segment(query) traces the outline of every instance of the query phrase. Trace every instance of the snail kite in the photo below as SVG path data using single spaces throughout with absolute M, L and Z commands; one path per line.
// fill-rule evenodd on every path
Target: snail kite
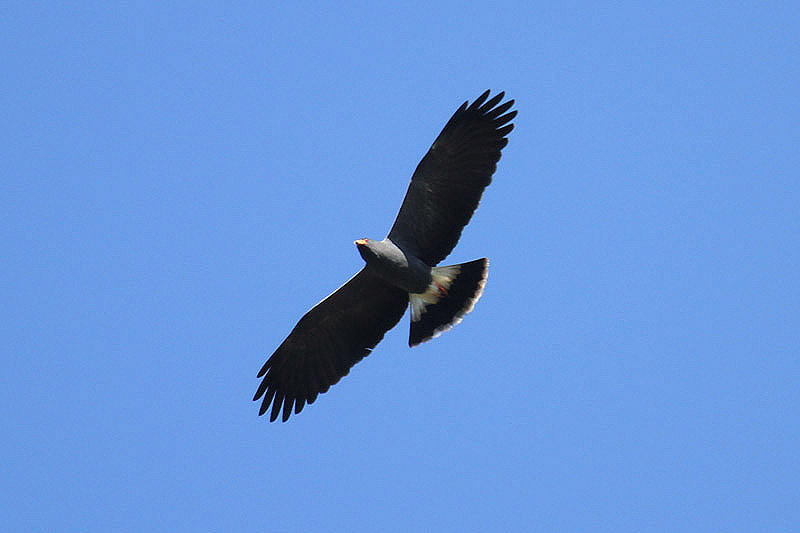
M 509 110 L 515 101 L 501 102 L 504 96 L 502 92 L 489 99 L 488 90 L 470 104 L 466 102 L 457 109 L 415 170 L 398 215 L 387 237 L 380 241 L 363 238 L 354 242 L 366 264 L 356 275 L 305 314 L 289 335 L 266 362 L 257 375 L 262 379 L 253 401 L 261 400 L 260 415 L 271 409 L 270 420 L 275 421 L 280 414 L 285 422 L 293 411 L 297 413 L 336 383 L 377 345 L 387 331 L 397 324 L 409 305 L 411 318 L 409 346 L 413 346 L 437 336 L 461 321 L 480 297 L 487 278 L 488 262 L 486 258 L 449 266 L 435 266 L 451 252 L 478 205 L 484 188 L 489 184 L 513 126 L 510 122 L 518 112 Z

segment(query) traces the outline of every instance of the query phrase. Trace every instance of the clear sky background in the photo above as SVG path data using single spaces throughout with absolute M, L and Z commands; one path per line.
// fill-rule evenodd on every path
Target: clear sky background
M 4 531 L 235 531 L 796 531 L 800 520 L 800 149 L 800 5 L 796 2 L 728 2 L 674 7 L 638 2 L 616 4 L 501 2 L 473 7 L 460 2 L 199 4 L 6 2 L 1 9 L 0 150 L 2 364 L 0 368 L 0 528 Z M 353 239 L 385 236 L 399 207 L 411 173 L 453 111 L 488 88 L 516 98 L 519 115 L 492 185 L 447 264 L 488 256 L 493 263 L 483 299 L 458 327 L 429 343 L 409 350 L 407 317 L 345 379 L 284 425 L 257 416 L 256 372 L 305 311 L 362 267 Z

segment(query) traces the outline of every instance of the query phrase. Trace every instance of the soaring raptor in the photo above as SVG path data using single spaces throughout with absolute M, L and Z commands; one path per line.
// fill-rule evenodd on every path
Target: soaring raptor
M 518 112 L 510 110 L 515 100 L 503 102 L 503 91 L 490 99 L 488 90 L 470 104 L 466 101 L 454 113 L 415 170 L 398 215 L 387 237 L 381 241 L 362 238 L 354 242 L 366 264 L 356 275 L 305 314 L 288 336 L 261 368 L 258 377 L 263 378 L 253 400 L 261 399 L 260 416 L 271 408 L 270 421 L 275 421 L 281 413 L 284 423 L 293 411 L 297 413 L 336 383 L 377 345 L 387 331 L 397 324 L 409 306 L 411 318 L 409 343 L 411 347 L 435 337 L 458 323 L 473 307 L 482 294 L 488 272 L 488 258 L 447 266 L 437 266 L 452 250 L 477 207 L 484 189 L 489 184 L 513 126 L 510 122 Z

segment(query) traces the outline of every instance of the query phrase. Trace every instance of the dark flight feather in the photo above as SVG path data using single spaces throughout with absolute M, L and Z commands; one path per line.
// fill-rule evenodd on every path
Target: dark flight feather
M 489 90 L 468 106 L 466 101 L 450 119 L 416 169 L 397 217 L 388 235 L 389 239 L 431 266 L 435 266 L 447 256 L 457 244 L 464 226 L 468 223 L 481 198 L 483 191 L 490 183 L 502 150 L 509 141 L 505 137 L 513 128 L 513 124 L 507 124 L 517 115 L 516 111 L 504 114 L 513 104 L 514 99 L 495 107 L 504 97 L 503 91 L 487 101 Z
M 282 413 L 283 422 L 288 419 L 293 409 L 298 414 L 305 405 L 313 403 L 319 393 L 323 393 L 348 373 L 351 367 L 366 356 L 383 337 L 402 317 L 408 304 L 408 293 L 390 285 L 364 268 L 341 287 L 310 310 L 298 323 L 290 334 L 260 370 L 258 377 L 263 379 L 253 399 L 263 398 L 259 414 L 265 413 L 272 403 L 270 420 L 274 421 Z

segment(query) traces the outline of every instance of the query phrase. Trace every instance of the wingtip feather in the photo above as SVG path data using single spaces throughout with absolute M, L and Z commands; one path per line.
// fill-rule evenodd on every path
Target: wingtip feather
M 489 100 L 481 106 L 480 111 L 485 113 L 495 107 L 502 99 L 504 95 L 504 92 L 500 92 L 500 93 L 496 95 Z
M 487 99 L 490 93 L 490 89 L 488 89 L 478 97 L 469 107 L 471 109 L 477 109 L 481 107 L 486 99 Z

